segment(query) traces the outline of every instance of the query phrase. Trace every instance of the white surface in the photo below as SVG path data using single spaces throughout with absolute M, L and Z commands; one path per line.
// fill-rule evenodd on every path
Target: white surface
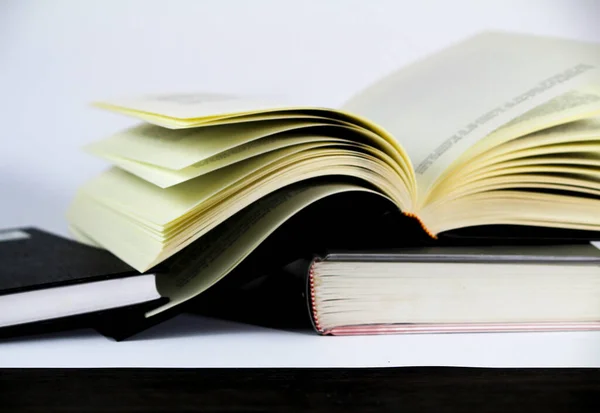
M 0 228 L 33 225 L 65 235 L 64 212 L 78 185 L 104 168 L 104 163 L 80 152 L 79 147 L 133 123 L 128 119 L 88 108 L 86 103 L 100 98 L 154 92 L 198 91 L 281 95 L 336 107 L 365 85 L 402 65 L 483 29 L 501 29 L 600 41 L 600 2 L 567 0 L 457 1 L 281 1 L 236 0 L 224 1 L 16 1 L 0 1 Z M 417 365 L 600 366 L 600 333 L 561 333 L 327 338 L 246 327 L 239 330 L 226 323 L 197 323 L 184 316 L 158 329 L 176 331 L 170 335 L 151 331 L 141 340 L 114 344 L 92 332 L 36 340 L 0 341 L 0 366 L 152 366 L 192 366 Z
M 24 339 L 0 340 L 0 367 L 314 367 L 417 366 L 541 367 L 600 367 L 600 333 L 519 333 L 485 334 L 407 335 L 340 337 L 320 337 L 311 332 L 288 332 L 207 319 L 191 315 L 183 315 L 137 336 L 133 341 L 113 342 L 90 331 L 71 332 L 44 338 L 37 337 Z

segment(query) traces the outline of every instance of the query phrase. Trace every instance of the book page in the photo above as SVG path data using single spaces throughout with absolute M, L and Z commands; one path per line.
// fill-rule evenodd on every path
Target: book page
M 527 135 L 498 146 L 478 156 L 475 161 L 466 163 L 463 168 L 440 182 L 430 194 L 430 199 L 423 211 L 433 208 L 442 208 L 444 204 L 452 203 L 460 198 L 486 192 L 512 189 L 527 192 L 542 192 L 546 190 L 560 191 L 564 197 L 587 197 L 600 195 L 600 176 L 598 172 L 600 165 L 600 118 L 591 118 L 558 126 Z M 581 216 L 573 214 L 571 221 L 581 220 Z M 595 222 L 597 217 L 592 220 L 587 220 L 588 224 Z M 557 205 L 548 203 L 547 209 Z
M 310 179 L 320 177 L 344 176 L 370 183 L 374 189 L 384 194 L 402 209 L 410 200 L 406 198 L 406 192 L 398 188 L 395 172 L 388 164 L 367 152 L 373 150 L 365 147 L 365 153 L 351 152 L 338 148 L 315 148 L 293 154 L 281 159 L 279 151 L 297 151 L 292 147 L 246 160 L 169 188 L 162 189 L 115 167 L 80 188 L 68 214 L 70 224 L 95 242 L 101 245 L 139 271 L 144 271 L 168 258 L 207 233 L 239 211 L 273 192 L 290 185 L 301 182 L 316 183 Z M 273 157 L 272 161 L 266 162 L 267 157 Z
M 253 204 L 204 236 L 200 241 L 190 245 L 178 255 L 169 273 L 157 275 L 157 286 L 161 295 L 171 298 L 168 303 L 146 314 L 150 317 L 192 298 L 209 288 L 230 272 L 279 226 L 296 213 L 307 206 L 327 196 L 348 191 L 356 191 L 375 192 L 359 186 L 348 184 L 332 184 L 308 185 L 304 184 L 288 187 L 273 193 Z
M 159 187 L 117 168 L 111 168 L 82 186 L 81 190 L 92 196 L 100 202 L 116 207 L 121 213 L 131 215 L 158 225 L 165 225 L 183 216 L 197 206 L 205 202 L 220 192 L 235 185 L 246 178 L 253 178 L 257 171 L 306 149 L 313 148 L 310 143 L 296 147 L 291 147 L 257 156 L 214 171 L 178 185 L 165 188 Z
M 290 122 L 329 124 L 344 126 L 360 134 L 359 140 L 369 139 L 384 150 L 386 157 L 393 159 L 401 181 L 397 186 L 408 191 L 407 196 L 412 200 L 405 206 L 411 210 L 416 201 L 416 181 L 411 163 L 402 146 L 380 126 L 363 117 L 342 111 L 313 106 L 287 105 L 281 102 L 265 104 L 259 99 L 197 93 L 180 95 L 150 95 L 139 98 L 125 99 L 96 103 L 98 107 L 140 119 L 157 126 L 172 129 L 187 129 L 203 127 L 221 127 L 241 129 L 244 135 L 242 139 L 224 136 L 225 141 L 220 146 L 222 150 L 231 147 L 231 140 L 236 140 L 236 145 L 258 138 L 262 128 L 267 125 Z M 118 142 L 103 143 L 93 148 L 98 153 L 139 160 L 135 148 L 122 145 Z M 156 158 L 156 154 L 145 153 L 141 156 L 154 158 L 150 163 L 163 167 L 169 167 Z M 194 163 L 188 157 L 184 166 L 178 163 L 177 170 Z M 252 128 L 252 133 L 243 132 L 245 127 Z M 140 142 L 140 136 L 135 136 L 137 146 Z M 185 136 L 192 132 L 180 132 Z M 209 156 L 201 151 L 200 156 Z
M 175 93 L 171 94 L 158 94 L 127 98 L 119 98 L 93 103 L 98 107 L 135 116 L 144 115 L 150 119 L 154 118 L 157 123 L 165 122 L 164 127 L 169 127 L 170 120 L 202 120 L 207 122 L 230 117 L 234 114 L 238 116 L 256 112 L 268 112 L 272 110 L 297 106 L 297 102 L 293 104 L 284 98 L 263 96 L 244 96 L 216 93 Z M 173 122 L 171 126 L 177 129 L 177 122 Z
M 575 163 L 586 162 L 591 154 L 600 157 L 597 149 L 600 144 L 600 117 L 596 117 L 568 123 L 539 131 L 519 138 L 495 147 L 478 156 L 455 173 L 451 174 L 451 178 L 441 184 L 455 184 L 466 176 L 480 170 L 488 170 L 499 167 L 507 162 L 519 161 L 524 164 L 532 164 L 546 161 L 551 154 L 553 158 L 562 158 L 561 163 L 570 162 Z M 442 185 L 437 185 L 436 190 Z
M 600 87 L 587 87 L 565 93 L 539 106 L 512 120 L 476 143 L 461 155 L 442 173 L 431 187 L 426 195 L 421 198 L 421 207 L 439 196 L 440 189 L 459 182 L 462 176 L 467 172 L 483 162 L 498 151 L 506 151 L 512 147 L 525 144 L 532 145 L 547 145 L 546 140 L 538 138 L 547 134 L 554 134 L 554 140 L 568 141 L 569 137 L 574 137 L 582 133 L 580 124 L 596 119 L 592 116 L 600 114 Z M 562 139 L 559 134 L 565 134 Z
M 501 126 L 551 99 L 599 78 L 600 48 L 596 45 L 566 40 L 500 33 L 484 33 L 392 74 L 361 92 L 346 103 L 342 109 L 363 116 L 380 125 L 395 137 L 404 147 L 413 163 L 421 197 L 444 171 L 467 149 Z
M 313 121 L 294 119 L 295 120 L 263 121 L 185 129 L 173 130 L 150 124 L 144 124 L 125 130 L 105 139 L 87 145 L 85 149 L 93 154 L 124 158 L 165 168 L 179 170 L 209 159 L 234 148 L 247 149 L 241 146 L 249 143 L 269 137 L 274 138 L 279 134 L 301 128 L 331 125 L 327 120 Z
M 149 123 L 171 129 L 183 129 L 204 126 L 263 121 L 290 120 L 303 118 L 308 119 L 319 119 L 335 117 L 336 111 L 326 108 L 289 101 L 282 98 L 276 99 L 257 96 L 242 96 L 199 92 L 199 93 L 165 94 L 148 95 L 128 98 L 114 99 L 93 103 L 95 107 L 137 118 Z
M 307 134 L 297 137 L 281 135 L 261 139 L 257 141 L 252 141 L 223 152 L 180 170 L 174 170 L 111 155 L 98 153 L 98 155 L 108 160 L 114 165 L 162 188 L 170 187 L 248 159 L 265 154 L 292 148 L 297 152 L 314 148 L 333 145 L 338 146 L 349 145 L 350 142 L 338 139 Z M 293 152 L 286 151 L 286 156 Z
M 562 193 L 575 187 L 554 180 L 550 175 L 524 180 L 520 177 L 514 182 L 502 187 L 498 182 L 493 184 L 497 190 L 491 188 L 458 197 L 450 201 L 429 206 L 422 211 L 422 216 L 429 228 L 437 233 L 470 226 L 483 225 L 520 225 L 593 231 L 600 231 L 600 220 L 598 215 L 600 191 L 591 187 L 582 187 L 578 189 L 579 194 L 575 196 Z M 590 197 L 581 196 L 588 193 Z

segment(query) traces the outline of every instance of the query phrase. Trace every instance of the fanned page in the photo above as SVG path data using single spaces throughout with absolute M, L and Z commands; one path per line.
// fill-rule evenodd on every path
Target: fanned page
M 345 190 L 372 191 L 393 202 L 402 213 L 418 218 L 431 237 L 450 229 L 487 224 L 518 224 L 600 231 L 598 168 L 600 164 L 600 91 L 597 65 L 600 58 L 597 45 L 529 36 L 492 33 L 475 37 L 387 77 L 354 97 L 340 110 L 301 106 L 263 99 L 214 94 L 150 95 L 141 98 L 112 100 L 97 106 L 138 118 L 145 122 L 88 146 L 86 150 L 109 161 L 113 167 L 81 187 L 67 215 L 74 235 L 84 242 L 106 248 L 142 272 L 183 250 L 211 248 L 196 271 L 175 272 L 160 285 L 174 305 L 204 290 L 226 274 L 282 222 L 307 205 L 323 197 Z
M 361 92 L 344 105 L 343 109 L 359 113 L 380 125 L 400 141 L 413 162 L 418 188 L 418 200 L 412 212 L 418 216 L 430 232 L 435 234 L 463 227 L 494 224 L 511 224 L 599 231 L 600 223 L 597 213 L 600 190 L 597 173 L 599 148 L 589 145 L 585 148 L 569 144 L 577 136 L 578 123 L 600 116 L 600 49 L 598 45 L 558 39 L 496 33 L 478 36 L 393 74 Z M 537 138 L 525 138 L 534 133 L 547 131 L 558 125 L 565 125 L 550 145 Z M 510 152 L 509 142 L 524 138 L 535 148 L 527 152 L 518 151 Z M 598 123 L 588 124 L 588 134 L 597 139 L 600 135 Z M 489 155 L 499 150 L 505 153 L 503 165 Z
M 89 146 L 88 150 L 113 162 L 116 167 L 85 184 L 79 191 L 68 214 L 74 233 L 84 241 L 102 245 L 141 271 L 156 265 L 205 235 L 229 218 L 271 193 L 290 185 L 328 176 L 346 177 L 359 180 L 366 187 L 373 187 L 403 210 L 410 210 L 414 202 L 415 185 L 408 159 L 394 139 L 367 122 L 351 116 L 329 110 L 307 109 L 297 113 L 294 109 L 273 109 L 266 116 L 261 106 L 256 107 L 242 99 L 227 99 L 246 120 L 233 122 L 222 120 L 229 115 L 208 116 L 202 110 L 204 104 L 200 94 L 193 99 L 187 96 L 149 97 L 135 101 L 135 107 L 146 115 L 147 111 L 168 102 L 164 112 L 170 115 L 152 115 L 163 124 L 171 122 L 176 105 L 181 108 L 180 116 L 187 116 L 191 113 L 204 113 L 204 118 L 177 118 L 172 121 L 179 129 L 171 129 L 156 125 L 141 125 Z M 189 129 L 180 129 L 185 122 L 189 123 Z M 189 105 L 199 108 L 190 112 Z M 213 96 L 208 102 L 218 103 Z
M 574 103 L 572 108 L 563 108 L 538 122 L 523 122 L 519 128 L 507 128 L 506 133 L 498 133 L 491 139 L 483 139 L 503 125 L 550 100 L 587 84 L 599 82 L 600 46 L 567 40 L 502 33 L 484 33 L 393 73 L 356 95 L 343 105 L 342 110 L 359 114 L 384 128 L 400 142 L 414 165 L 420 196 L 423 200 L 434 183 L 461 155 L 468 153 L 471 158 L 478 153 L 467 151 L 474 147 L 479 151 L 536 130 L 600 113 L 600 99 L 595 98 Z

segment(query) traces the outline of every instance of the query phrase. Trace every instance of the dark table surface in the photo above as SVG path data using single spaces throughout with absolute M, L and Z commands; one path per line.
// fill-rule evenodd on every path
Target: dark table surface
M 0 369 L 0 411 L 75 412 L 207 411 L 211 412 L 258 411 L 366 412 L 371 411 L 415 412 L 419 411 L 448 412 L 577 412 L 581 411 L 600 412 L 600 369 L 512 369 L 444 368 L 424 368 L 332 369 Z

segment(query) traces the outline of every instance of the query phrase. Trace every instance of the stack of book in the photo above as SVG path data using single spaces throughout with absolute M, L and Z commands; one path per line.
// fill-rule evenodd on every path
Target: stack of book
M 316 331 L 323 334 L 352 334 L 451 331 L 494 331 L 594 329 L 600 327 L 600 250 L 591 242 L 600 234 L 600 46 L 568 40 L 501 33 L 483 33 L 393 73 L 355 95 L 338 110 L 282 102 L 266 97 L 249 98 L 219 94 L 154 95 L 96 103 L 102 108 L 140 119 L 143 123 L 88 146 L 88 151 L 107 160 L 114 166 L 81 187 L 67 213 L 71 231 L 80 242 L 105 249 L 140 274 L 151 273 L 157 289 L 136 301 L 155 300 L 142 316 L 149 321 L 195 297 L 221 297 L 211 301 L 245 313 L 249 309 L 225 294 L 235 285 L 249 291 L 260 284 L 268 264 L 288 267 L 277 276 L 294 278 L 304 272 L 300 286 Z M 242 268 L 256 275 L 236 284 L 225 280 Z M 266 297 L 259 301 L 272 313 L 280 311 Z

